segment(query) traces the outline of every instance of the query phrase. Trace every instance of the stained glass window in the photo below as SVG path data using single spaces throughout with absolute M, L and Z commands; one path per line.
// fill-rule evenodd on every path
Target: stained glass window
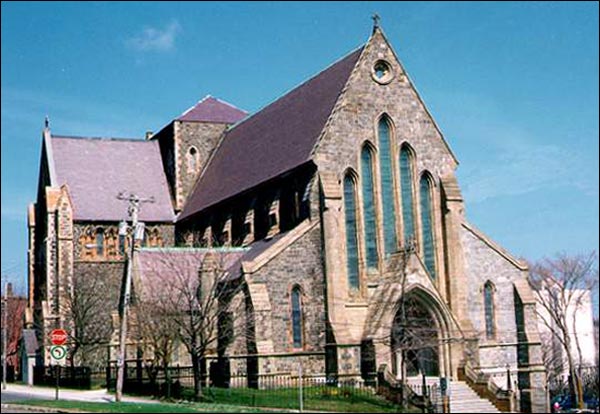
M 433 232 L 431 194 L 431 183 L 427 176 L 423 175 L 420 181 L 420 196 L 421 218 L 423 249 L 423 255 L 425 266 L 431 276 L 434 280 L 436 276 L 435 261 L 435 254 Z
M 293 348 L 302 348 L 302 318 L 301 299 L 301 295 L 300 288 L 296 286 L 292 291 L 292 319 L 293 341 Z
M 494 322 L 495 314 L 493 292 L 493 285 L 488 281 L 484 286 L 484 301 L 485 317 L 486 331 L 486 335 L 488 339 L 494 338 L 495 334 L 495 326 Z
M 361 174 L 364 220 L 365 241 L 366 249 L 366 259 L 367 267 L 372 268 L 377 268 L 378 264 L 377 239 L 375 211 L 375 201 L 373 177 L 373 157 L 371 149 L 365 146 L 362 151 L 361 156 Z
M 378 133 L 379 131 L 379 140 L 380 166 L 381 182 L 381 189 L 383 213 L 384 245 L 385 255 L 387 256 L 396 251 L 397 246 L 396 231 L 396 226 L 394 208 L 393 178 L 392 171 L 391 146 L 390 127 L 389 122 L 386 118 L 382 118 L 379 123 Z
M 403 225 L 404 229 L 404 239 L 405 243 L 409 242 L 414 236 L 414 209 L 413 190 L 412 167 L 412 157 L 409 149 L 407 146 L 403 146 L 400 152 L 400 178 L 401 186 L 402 208 Z
M 346 238 L 347 264 L 348 281 L 351 288 L 359 288 L 359 283 L 358 256 L 357 237 L 356 206 L 355 184 L 353 179 L 348 173 L 344 179 L 344 198 L 345 216 Z

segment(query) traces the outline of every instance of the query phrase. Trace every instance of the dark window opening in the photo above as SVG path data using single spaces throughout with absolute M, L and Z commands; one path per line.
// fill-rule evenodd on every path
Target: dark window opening
M 96 245 L 96 250 L 97 256 L 103 256 L 104 254 L 104 230 L 99 228 L 96 232 L 96 239 L 95 237 Z
M 301 297 L 301 293 L 299 287 L 295 287 L 292 291 L 292 320 L 293 342 L 293 348 L 300 348 L 303 346 L 302 341 L 302 320 Z

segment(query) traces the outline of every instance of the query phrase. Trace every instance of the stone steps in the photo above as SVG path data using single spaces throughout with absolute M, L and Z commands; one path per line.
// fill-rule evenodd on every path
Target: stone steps
M 500 413 L 500 411 L 488 400 L 481 397 L 463 381 L 452 381 L 450 384 L 450 412 L 455 413 Z
M 489 400 L 482 398 L 464 381 L 450 381 L 450 413 L 501 413 Z M 422 383 L 422 378 L 409 378 L 407 382 L 419 390 Z M 439 378 L 433 377 L 426 377 L 426 385 L 431 386 L 439 386 Z

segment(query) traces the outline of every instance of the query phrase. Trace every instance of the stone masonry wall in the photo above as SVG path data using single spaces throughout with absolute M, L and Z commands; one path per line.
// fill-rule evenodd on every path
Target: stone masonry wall
M 291 315 L 291 289 L 296 285 L 300 286 L 302 294 L 303 320 L 303 339 L 305 351 L 323 351 L 325 343 L 325 320 L 324 291 L 320 247 L 320 227 L 317 225 L 273 259 L 252 276 L 253 282 L 267 284 L 272 309 L 273 343 L 275 352 L 289 352 L 294 350 L 292 344 Z
M 471 232 L 462 226 L 461 239 L 465 254 L 465 271 L 468 283 L 468 314 L 479 340 L 479 346 L 491 346 L 480 349 L 480 363 L 482 368 L 491 367 L 498 367 L 504 370 L 507 363 L 512 365 L 516 364 L 516 330 L 514 297 L 513 293 L 514 289 L 513 282 L 523 277 L 522 271 L 518 269 Z M 496 335 L 494 339 L 486 339 L 483 286 L 489 280 L 495 287 L 494 298 Z M 508 344 L 505 346 L 499 346 L 495 345 Z
M 364 260 L 365 243 L 364 237 L 361 184 L 361 150 L 367 142 L 374 148 L 373 173 L 379 254 L 382 263 L 377 270 L 381 276 L 387 266 L 381 253 L 384 245 L 383 222 L 383 203 L 380 191 L 380 150 L 378 140 L 378 124 L 383 113 L 389 117 L 391 124 L 391 154 L 396 232 L 399 242 L 403 240 L 399 162 L 400 146 L 407 142 L 414 151 L 413 172 L 413 198 L 415 231 L 418 253 L 422 256 L 421 224 L 418 185 L 421 174 L 426 171 L 432 175 L 434 186 L 432 190 L 433 236 L 435 249 L 436 287 L 445 296 L 446 289 L 441 208 L 440 177 L 452 173 L 457 164 L 434 122 L 397 59 L 391 47 L 380 32 L 376 31 L 364 49 L 328 122 L 320 141 L 314 151 L 314 160 L 322 177 L 330 174 L 337 178 L 338 186 L 342 187 L 344 173 L 350 169 L 358 175 L 358 181 L 356 185 L 359 259 L 361 270 L 359 277 L 361 286 L 376 283 L 377 278 L 370 269 L 365 269 Z M 352 302 L 359 304 L 369 302 L 369 293 L 366 289 L 356 296 L 346 285 L 347 275 L 343 200 L 332 200 L 324 208 L 325 245 L 328 277 L 339 296 L 347 295 L 340 303 L 332 305 L 338 308 L 340 322 L 332 321 L 335 330 L 340 331 L 347 305 Z M 383 59 L 390 65 L 393 76 L 392 81 L 382 84 L 374 80 L 372 71 L 376 62 Z M 355 322 L 359 324 L 366 318 L 367 306 L 363 306 L 360 316 L 358 308 L 353 316 Z M 361 338 L 350 332 L 350 343 L 358 344 Z M 329 182 L 333 185 L 332 177 Z
M 388 114 L 393 124 L 393 135 L 395 135 L 395 142 L 392 159 L 396 162 L 399 155 L 400 144 L 408 142 L 416 153 L 417 172 L 427 169 L 435 176 L 442 176 L 452 171 L 457 166 L 432 119 L 412 86 L 389 45 L 380 33 L 376 33 L 367 46 L 347 84 L 346 89 L 337 107 L 315 152 L 315 161 L 321 170 L 336 171 L 342 174 L 348 166 L 359 172 L 360 150 L 364 142 L 368 140 L 377 148 L 377 121 L 383 113 Z M 392 81 L 383 85 L 374 81 L 371 75 L 373 64 L 380 59 L 384 59 L 390 64 L 395 75 Z M 399 173 L 396 165 L 394 165 L 394 176 L 398 177 Z
M 176 210 L 181 210 L 188 196 L 194 185 L 199 174 L 203 169 L 216 146 L 223 133 L 227 129 L 227 124 L 221 124 L 198 122 L 190 122 L 174 121 L 174 127 L 176 151 L 175 159 L 177 180 L 176 181 Z M 192 146 L 196 151 L 195 157 L 189 153 Z
M 293 242 L 256 272 L 246 276 L 248 283 L 254 286 L 261 286 L 263 299 L 268 296 L 269 302 L 265 304 L 259 304 L 256 294 L 253 298 L 253 313 L 256 323 L 256 337 L 257 351 L 261 356 L 259 360 L 259 374 L 296 373 L 301 360 L 306 375 L 325 373 L 324 351 L 325 347 L 325 325 L 326 317 L 320 243 L 320 227 L 317 225 Z M 295 285 L 299 285 L 302 293 L 303 348 L 299 349 L 293 348 L 291 310 L 291 291 Z M 230 348 L 230 354 L 242 352 L 252 352 L 237 340 L 237 344 Z M 244 361 L 232 361 L 232 373 L 243 370 Z M 259 291 L 259 288 L 251 287 L 250 290 Z

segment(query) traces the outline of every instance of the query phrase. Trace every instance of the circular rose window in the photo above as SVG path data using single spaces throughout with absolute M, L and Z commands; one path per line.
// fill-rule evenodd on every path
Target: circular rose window
M 381 84 L 386 84 L 390 82 L 393 78 L 393 72 L 390 64 L 386 61 L 382 60 L 378 60 L 374 65 L 372 69 L 372 76 L 375 81 Z

